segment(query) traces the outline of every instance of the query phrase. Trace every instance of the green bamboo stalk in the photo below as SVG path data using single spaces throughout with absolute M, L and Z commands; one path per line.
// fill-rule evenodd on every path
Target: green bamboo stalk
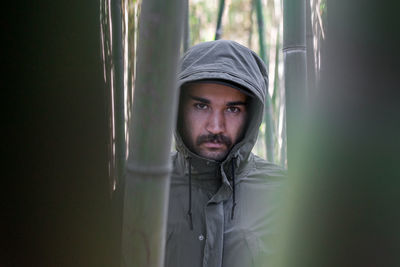
M 278 28 L 277 35 L 275 53 L 275 61 L 274 82 L 273 84 L 274 88 L 272 98 L 271 100 L 273 105 L 273 110 L 275 110 L 276 117 L 278 118 L 277 121 L 279 121 L 279 114 L 281 105 L 284 105 L 284 101 L 281 96 L 278 98 L 277 96 L 279 92 L 280 85 L 279 72 L 280 53 L 281 49 L 280 32 Z M 281 134 L 282 144 L 279 149 L 279 144 L 277 150 L 280 150 L 279 155 L 280 153 L 279 165 L 286 167 L 286 128 L 285 109 L 283 109 L 283 128 L 282 133 L 276 132 L 277 137 Z M 279 130 L 279 126 L 277 123 L 276 126 Z M 276 161 L 278 162 L 278 158 Z
M 301 221 L 297 220 L 301 216 L 300 212 L 304 212 L 304 208 L 298 205 L 301 199 L 310 195 L 302 191 L 299 195 L 299 184 L 309 188 L 313 183 L 304 183 L 302 175 L 302 164 L 308 156 L 302 146 L 304 139 L 307 121 L 305 112 L 307 95 L 306 84 L 307 77 L 306 52 L 306 13 L 305 0 L 283 0 L 283 48 L 284 70 L 285 94 L 286 109 L 284 114 L 286 117 L 286 150 L 289 180 L 284 192 L 285 200 L 282 209 L 280 225 L 281 236 L 277 239 L 277 253 L 271 261 L 271 266 L 281 267 L 298 266 L 293 262 L 303 260 L 305 253 L 302 247 L 294 246 L 300 243 L 295 243 L 297 236 L 303 236 L 303 228 L 299 228 L 297 225 L 303 222 L 307 222 L 308 218 Z M 309 233 L 308 238 L 314 238 L 313 233 Z M 315 216 L 316 210 L 310 210 L 314 213 L 309 217 Z M 283 149 L 280 154 L 285 154 Z M 303 243 L 308 243 L 308 239 Z M 311 171 L 315 172 L 314 167 Z M 306 254 L 307 257 L 312 254 Z
M 271 98 L 268 92 L 266 96 L 265 107 L 265 113 L 264 117 L 265 125 L 266 142 L 267 160 L 271 162 L 274 162 L 274 125 L 272 113 L 272 109 Z
M 267 92 L 265 104 L 265 112 L 264 116 L 265 126 L 265 140 L 267 155 L 267 160 L 274 163 L 274 132 L 272 111 L 271 98 L 268 92 Z M 266 46 L 264 36 L 264 23 L 261 0 L 255 0 L 257 18 L 259 38 L 260 56 L 268 67 L 269 64 L 265 50 Z
M 273 103 L 276 103 L 276 98 L 278 94 L 279 86 L 279 66 L 280 58 L 281 44 L 280 39 L 281 35 L 279 29 L 279 25 L 278 28 L 276 41 L 275 58 L 275 62 L 274 81 L 274 88 L 273 93 L 271 98 Z M 276 108 L 280 108 L 275 106 L 274 106 Z
M 141 266 L 163 266 L 164 258 L 165 237 L 169 190 L 169 179 L 171 168 L 169 160 L 172 135 L 177 109 L 177 99 L 176 76 L 181 38 L 183 0 L 166 1 L 158 0 L 147 0 L 142 3 L 141 10 L 139 35 L 138 39 L 137 76 L 135 86 L 133 112 L 133 120 L 130 132 L 129 156 L 126 169 L 123 215 L 122 236 L 122 259 L 121 263 L 122 267 Z
M 112 98 L 113 91 L 110 75 L 111 73 L 110 68 L 112 64 L 111 39 L 110 22 L 108 14 L 111 8 L 108 1 L 102 0 L 100 2 L 101 37 L 102 43 L 102 53 L 103 67 L 106 91 L 106 98 L 107 118 L 108 122 L 109 130 L 108 142 L 107 147 L 109 171 L 110 195 L 112 195 L 114 191 L 114 185 L 117 181 L 116 177 L 115 158 L 115 154 L 113 153 L 114 139 L 114 130 L 113 126 L 114 116 L 113 108 L 112 108 L 114 104 Z
M 183 32 L 183 50 L 186 51 L 187 51 L 190 46 L 190 33 L 189 14 L 189 0 L 184 0 L 184 13 Z
M 306 18 L 305 20 L 306 11 L 305 0 L 283 0 L 283 54 L 284 56 L 285 82 L 286 114 L 287 122 L 287 145 L 289 172 L 291 162 L 302 156 L 297 146 L 299 138 L 302 132 L 301 130 L 304 122 L 305 110 L 307 102 L 307 88 L 306 81 L 307 77 L 306 38 Z
M 115 154 L 116 176 L 117 183 L 119 183 L 121 179 L 125 168 L 126 158 L 126 147 L 125 124 L 125 110 L 124 87 L 124 72 L 123 49 L 122 25 L 121 4 L 121 0 L 113 0 L 111 4 L 112 24 L 112 64 L 114 68 L 114 81 L 112 90 L 114 90 L 114 110 L 115 132 Z
M 307 52 L 307 75 L 308 75 L 307 79 L 308 89 L 310 93 L 310 97 L 314 96 L 316 85 L 316 70 L 315 65 L 314 48 L 313 41 L 314 43 L 314 38 L 312 26 L 311 15 L 311 11 L 310 0 L 306 0 L 306 34 L 307 40 L 306 38 Z
M 286 167 L 287 147 L 287 139 L 286 124 L 287 123 L 283 123 L 282 134 L 281 139 L 282 137 L 282 145 L 280 149 L 280 165 L 284 167 Z M 287 110 L 283 109 L 283 121 L 285 122 L 286 120 L 286 111 Z
M 249 17 L 250 24 L 249 29 L 248 41 L 247 43 L 249 48 L 252 48 L 253 31 L 253 17 L 255 6 L 255 5 L 254 1 L 251 1 L 251 8 L 250 12 Z
M 217 40 L 221 38 L 222 32 L 222 17 L 224 12 L 225 4 L 225 0 L 220 0 L 219 3 L 219 7 L 217 23 L 215 38 L 215 40 Z
M 136 58 L 136 37 L 137 23 L 136 8 L 137 4 L 135 0 L 131 1 L 126 0 L 128 7 L 127 11 L 128 13 L 128 27 L 127 31 L 128 37 L 128 43 L 126 44 L 128 49 L 128 65 L 126 73 L 127 73 L 127 95 L 126 99 L 127 119 L 126 117 L 127 122 L 127 126 L 128 130 L 132 121 L 132 116 L 131 112 L 133 105 L 133 97 L 135 76 Z M 126 142 L 129 143 L 129 138 Z
M 257 19 L 258 27 L 260 52 L 260 56 L 268 67 L 269 64 L 268 59 L 266 51 L 266 47 L 264 31 L 264 22 L 263 9 L 262 5 L 261 0 L 254 0 L 255 2 Z

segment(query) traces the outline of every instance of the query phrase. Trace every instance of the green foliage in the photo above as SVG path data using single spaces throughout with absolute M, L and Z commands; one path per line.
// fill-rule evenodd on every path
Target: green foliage
M 325 0 L 321 0 L 320 7 L 320 11 L 321 15 L 324 15 L 326 13 L 327 7 L 327 1 Z
M 327 0 L 321 0 L 320 5 L 320 10 L 319 10 L 320 12 L 323 25 L 324 29 L 326 29 L 327 15 Z
M 195 1 L 190 1 L 189 12 L 190 40 L 192 45 L 201 42 L 209 41 L 213 40 L 215 34 L 215 30 L 217 17 L 217 1 L 212 2 L 201 0 Z

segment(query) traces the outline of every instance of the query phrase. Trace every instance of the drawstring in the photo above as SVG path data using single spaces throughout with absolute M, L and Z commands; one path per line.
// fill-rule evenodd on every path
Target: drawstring
M 236 204 L 235 193 L 235 160 L 238 158 L 234 157 L 231 162 L 232 168 L 231 167 L 232 171 L 232 193 L 233 201 L 231 215 L 231 221 L 234 217 L 234 212 Z
M 188 157 L 188 167 L 189 185 L 189 204 L 188 213 L 187 213 L 189 217 L 190 230 L 193 230 L 193 226 L 192 211 L 191 212 L 192 204 L 192 193 L 191 176 L 191 159 L 192 158 Z

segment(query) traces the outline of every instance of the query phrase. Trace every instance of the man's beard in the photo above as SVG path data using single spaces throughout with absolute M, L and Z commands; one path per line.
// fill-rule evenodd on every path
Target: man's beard
M 220 134 L 210 134 L 208 135 L 203 135 L 199 136 L 196 140 L 196 153 L 206 158 L 218 161 L 222 161 L 225 158 L 229 151 L 232 145 L 232 142 L 230 138 L 224 135 Z M 226 148 L 222 150 L 220 149 L 203 149 L 199 146 L 204 143 L 208 143 L 207 142 L 215 143 L 224 144 Z

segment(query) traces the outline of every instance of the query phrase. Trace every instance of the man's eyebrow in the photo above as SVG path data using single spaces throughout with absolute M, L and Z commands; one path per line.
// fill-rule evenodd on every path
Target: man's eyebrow
M 189 95 L 190 98 L 197 101 L 207 104 L 209 104 L 211 103 L 210 100 L 209 100 L 205 98 L 200 97 L 191 95 Z M 243 101 L 231 101 L 226 104 L 226 106 L 234 106 L 243 105 L 247 105 L 247 103 Z
M 243 105 L 247 105 L 247 103 L 242 101 L 231 101 L 233 102 L 229 102 L 228 101 L 227 106 L 232 106 Z
M 207 104 L 210 104 L 211 103 L 210 100 L 203 98 L 191 95 L 188 96 L 194 100 Z

